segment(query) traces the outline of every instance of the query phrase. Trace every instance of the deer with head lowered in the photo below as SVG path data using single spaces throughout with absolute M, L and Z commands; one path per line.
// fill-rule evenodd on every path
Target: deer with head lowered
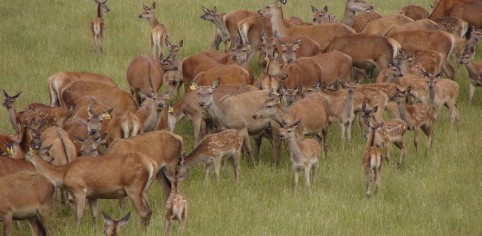
M 390 144 L 392 143 L 401 150 L 400 157 L 397 163 L 397 167 L 400 168 L 402 162 L 406 157 L 405 135 L 407 128 L 407 124 L 403 120 L 397 119 L 390 119 L 392 120 L 383 121 L 384 124 L 378 132 L 375 132 L 374 142 L 376 146 L 384 146 L 385 152 L 385 159 L 389 165 L 390 163 L 389 155 L 390 153 Z M 378 112 L 378 105 L 370 109 L 364 102 L 362 110 L 363 120 L 368 129 L 364 133 L 364 138 L 368 140 L 370 131 L 373 126 L 378 123 L 377 119 L 375 118 L 374 114 Z
M 367 197 L 371 197 L 370 184 L 372 180 L 372 174 L 373 176 L 373 180 L 375 183 L 375 192 L 378 192 L 380 185 L 380 181 L 382 166 L 382 160 L 383 158 L 382 153 L 375 143 L 375 134 L 380 128 L 384 126 L 384 123 L 380 123 L 370 128 L 369 137 L 365 148 L 362 154 L 362 160 L 365 174 L 366 192 Z
M 482 62 L 480 61 L 476 63 L 473 62 L 474 52 L 475 54 L 475 49 L 473 48 L 466 47 L 460 59 L 460 64 L 464 64 L 466 67 L 469 77 L 469 106 L 471 105 L 473 96 L 475 91 L 475 87 L 481 87 L 482 85 Z
M 236 181 L 239 181 L 241 150 L 243 143 L 243 136 L 238 130 L 232 129 L 226 130 L 218 133 L 206 135 L 201 141 L 199 145 L 186 157 L 181 162 L 179 170 L 179 175 L 183 177 L 183 176 L 187 175 L 187 170 L 197 163 L 203 161 L 206 165 L 204 171 L 204 179 L 207 180 L 210 168 L 214 167 L 214 171 L 216 180 L 219 180 L 221 162 L 223 158 L 229 158 L 233 166 Z
M 407 125 L 407 128 L 414 131 L 414 145 L 417 151 L 418 149 L 418 136 L 420 129 L 426 134 L 428 138 L 425 151 L 425 155 L 429 150 L 433 140 L 433 125 L 436 114 L 436 108 L 432 105 L 421 103 L 417 103 L 410 105 L 406 103 L 407 97 L 410 94 L 411 86 L 410 86 L 402 92 L 397 86 L 396 93 L 389 99 L 397 102 L 398 111 L 400 115 L 400 119 L 404 121 Z
M 156 4 L 154 0 L 150 8 L 149 6 L 143 5 L 144 10 L 139 16 L 140 19 L 147 19 L 151 27 L 151 44 L 153 57 L 159 58 L 161 53 L 163 53 L 166 42 L 168 35 L 167 29 L 164 24 L 161 23 L 160 24 L 155 15 Z
M 320 144 L 314 139 L 305 139 L 299 142 L 298 139 L 295 135 L 296 131 L 295 130 L 301 122 L 301 120 L 297 120 L 294 124 L 289 124 L 283 120 L 280 129 L 280 139 L 284 141 L 285 139 L 290 151 L 290 159 L 294 173 L 295 191 L 298 187 L 299 171 L 304 170 L 306 185 L 309 189 L 310 185 L 311 187 L 310 178 L 314 185 L 316 181 L 316 172 L 318 168 L 318 163 L 321 152 Z
M 87 157 L 79 158 L 69 164 L 60 166 L 52 166 L 42 159 L 40 155 L 35 153 L 29 153 L 24 157 L 34 165 L 38 172 L 44 175 L 58 187 L 64 188 L 70 192 L 75 200 L 76 208 L 76 226 L 79 228 L 85 206 L 86 200 L 89 202 L 95 227 L 97 225 L 98 209 L 97 198 L 113 199 L 120 198 L 128 196 L 137 210 L 141 218 L 141 226 L 146 230 L 152 211 L 148 206 L 147 197 L 147 191 L 155 175 L 157 169 L 157 165 L 154 161 L 142 154 L 136 153 L 120 154 L 109 156 L 104 156 L 103 158 Z
M 100 2 L 97 0 L 93 0 L 95 1 L 93 2 L 97 4 L 97 14 L 96 18 L 93 19 L 91 23 L 91 30 L 93 35 L 94 47 L 94 52 L 96 53 L 98 49 L 100 53 L 103 53 L 104 49 L 103 45 L 104 31 L 104 26 L 103 13 L 107 13 L 111 10 L 106 6 L 107 0 Z
M 120 227 L 126 224 L 128 221 L 130 217 L 130 212 L 129 212 L 119 220 L 115 220 L 113 219 L 103 211 L 102 212 L 102 213 L 104 221 L 104 235 L 107 236 L 119 236 L 120 234 Z
M 3 234 L 5 236 L 10 236 L 12 233 L 12 220 L 23 220 L 27 219 L 29 223 L 32 235 L 49 235 L 48 224 L 50 202 L 54 193 L 54 186 L 51 181 L 38 172 L 26 171 L 22 171 L 17 173 L 6 176 L 0 177 L 0 187 L 3 191 L 0 192 L 0 219 L 2 219 L 4 225 Z

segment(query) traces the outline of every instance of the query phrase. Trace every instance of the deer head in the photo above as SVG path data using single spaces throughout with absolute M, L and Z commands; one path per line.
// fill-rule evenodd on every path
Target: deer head
M 104 221 L 104 235 L 107 236 L 115 236 L 120 235 L 120 227 L 126 224 L 129 220 L 130 216 L 130 212 L 129 212 L 119 220 L 114 220 L 109 217 L 103 210 L 102 213 Z

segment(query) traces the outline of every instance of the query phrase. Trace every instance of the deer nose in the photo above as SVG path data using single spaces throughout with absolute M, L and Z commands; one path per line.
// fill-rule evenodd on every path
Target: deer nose
M 252 117 L 253 119 L 257 119 L 258 117 L 255 113 Z
M 278 135 L 278 137 L 280 140 L 284 140 L 284 136 L 280 135 Z
M 202 107 L 204 107 L 205 102 L 204 104 L 204 102 L 199 102 L 199 105 Z
M 232 55 L 232 59 L 235 60 L 237 59 L 237 55 Z
M 95 135 L 97 132 L 97 130 L 95 129 L 91 129 L 93 130 L 90 130 L 89 134 L 91 135 Z
M 142 15 L 137 16 L 141 19 L 142 19 Z

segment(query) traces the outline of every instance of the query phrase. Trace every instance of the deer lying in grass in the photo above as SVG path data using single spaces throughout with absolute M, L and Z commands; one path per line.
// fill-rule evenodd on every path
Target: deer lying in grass
M 466 67 L 469 77 L 469 107 L 472 103 L 472 99 L 475 91 L 475 87 L 481 87 L 482 85 L 482 62 L 480 61 L 476 63 L 473 62 L 474 52 L 475 54 L 475 49 L 466 47 L 460 59 L 460 64 L 464 64 Z
M 96 18 L 93 19 L 91 23 L 91 29 L 93 36 L 94 47 L 94 51 L 96 54 L 98 49 L 101 53 L 103 53 L 104 49 L 103 44 L 104 32 L 104 28 L 103 13 L 107 13 L 110 11 L 108 7 L 106 5 L 107 0 L 100 2 L 98 0 L 94 0 L 94 1 L 97 5 L 97 14 Z
M 178 171 L 174 174 L 172 184 L 172 189 L 169 196 L 166 207 L 165 217 L 164 230 L 165 235 L 169 235 L 171 230 L 173 220 L 179 220 L 179 232 L 182 236 L 187 222 L 187 216 L 188 206 L 186 201 L 183 196 L 179 193 L 178 186 Z
M 61 96 L 62 90 L 66 87 L 72 82 L 78 80 L 82 80 L 103 83 L 110 85 L 114 87 L 117 87 L 116 83 L 109 77 L 101 74 L 86 72 L 74 72 L 62 71 L 48 78 L 48 84 L 50 96 L 50 105 L 53 107 L 66 107 L 61 104 Z
M 38 172 L 44 175 L 57 186 L 65 189 L 69 191 L 75 199 L 76 209 L 76 226 L 79 228 L 85 205 L 86 199 L 89 202 L 95 227 L 97 224 L 98 211 L 97 198 L 115 199 L 128 196 L 138 212 L 141 218 L 141 226 L 145 229 L 147 228 L 152 211 L 149 206 L 147 200 L 147 191 L 153 179 L 157 169 L 157 164 L 151 159 L 139 153 L 120 154 L 99 158 L 89 157 L 79 158 L 69 164 L 61 166 L 51 166 L 37 154 L 33 153 L 29 153 L 24 157 L 34 165 Z
M 299 171 L 304 169 L 306 185 L 310 189 L 310 178 L 314 185 L 316 181 L 316 172 L 318 168 L 318 163 L 321 152 L 320 144 L 314 139 L 305 139 L 299 142 L 297 137 L 295 137 L 295 130 L 301 122 L 301 120 L 297 120 L 295 123 L 291 124 L 286 123 L 283 119 L 280 129 L 280 139 L 284 141 L 285 139 L 290 151 L 290 160 L 294 171 L 294 175 L 295 191 L 298 187 Z
M 179 172 L 180 176 L 186 176 L 189 168 L 201 161 L 205 163 L 204 175 L 204 179 L 207 180 L 210 168 L 214 167 L 214 173 L 217 181 L 219 179 L 221 162 L 223 158 L 229 158 L 233 166 L 236 181 L 239 181 L 241 150 L 243 142 L 243 137 L 240 132 L 234 129 L 229 129 L 218 133 L 206 135 L 201 141 L 199 145 L 186 157 L 182 160 Z
M 11 230 L 13 220 L 28 220 L 32 235 L 49 235 L 48 222 L 50 203 L 54 193 L 54 187 L 50 180 L 37 172 L 23 171 L 11 175 L 0 177 L 0 187 L 3 191 L 0 192 L 0 217 L 4 224 L 3 235 L 10 236 L 12 229 Z
M 400 116 L 400 119 L 404 121 L 407 125 L 408 129 L 414 131 L 414 145 L 417 151 L 418 149 L 418 136 L 420 129 L 426 134 L 428 138 L 425 151 L 425 156 L 432 145 L 433 137 L 433 125 L 436 114 L 436 110 L 434 106 L 429 104 L 417 103 L 410 105 L 406 104 L 407 97 L 410 93 L 411 88 L 410 86 L 403 91 L 396 88 L 396 92 L 390 99 L 396 102 Z
M 400 149 L 400 157 L 397 163 L 397 167 L 400 168 L 402 162 L 406 157 L 405 135 L 407 128 L 407 124 L 403 120 L 397 119 L 390 119 L 392 120 L 383 121 L 383 127 L 377 132 L 375 132 L 374 143 L 377 146 L 383 146 L 385 150 L 385 159 L 389 165 L 390 164 L 390 160 L 389 156 L 390 152 L 390 144 L 393 143 L 396 147 Z M 370 109 L 364 102 L 362 111 L 363 113 L 363 121 L 368 128 L 364 133 L 365 139 L 369 139 L 369 133 L 372 127 L 378 122 L 374 115 L 378 110 L 378 105 Z
M 379 148 L 375 144 L 375 133 L 385 124 L 381 123 L 373 127 L 370 127 L 369 137 L 365 148 L 362 154 L 362 159 L 364 168 L 365 176 L 366 188 L 367 192 L 366 193 L 367 197 L 371 197 L 370 185 L 371 180 L 372 182 L 372 174 L 373 176 L 373 180 L 375 183 L 375 192 L 378 192 L 380 186 L 380 182 L 382 166 L 382 157 L 383 159 L 382 153 Z
M 119 220 L 114 220 L 108 215 L 103 211 L 102 212 L 102 213 L 104 221 L 104 232 L 103 232 L 105 236 L 119 236 L 120 234 L 120 227 L 126 224 L 128 221 L 130 217 L 130 212 L 129 212 Z
M 155 15 L 155 11 L 156 5 L 155 0 L 150 7 L 143 5 L 144 10 L 139 16 L 140 19 L 147 19 L 151 27 L 151 44 L 153 57 L 159 58 L 161 53 L 163 53 L 166 42 L 168 35 L 167 29 L 164 24 L 159 23 Z

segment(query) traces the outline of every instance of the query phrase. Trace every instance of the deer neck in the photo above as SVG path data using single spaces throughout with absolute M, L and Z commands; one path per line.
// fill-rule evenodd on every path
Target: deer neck
M 223 39 L 225 39 L 230 38 L 230 34 L 226 24 L 224 21 L 221 17 L 215 17 L 212 21 L 215 26 L 217 27 L 220 32 Z
M 355 11 L 351 10 L 349 6 L 348 5 L 348 1 L 347 4 L 346 4 L 343 18 L 340 22 L 348 26 L 352 27 L 353 24 L 355 19 Z
M 19 124 L 17 118 L 18 114 L 14 106 L 11 107 L 7 109 L 8 117 L 9 120 L 13 128 L 16 132 L 18 134 L 20 134 L 21 130 L 21 127 L 20 129 Z
M 99 2 L 97 5 L 97 18 L 103 19 L 102 6 Z
M 204 151 L 201 142 L 201 144 L 196 147 L 184 160 L 183 165 L 186 169 L 190 169 L 193 166 L 199 162 L 204 160 L 204 156 L 203 155 Z
M 411 118 L 406 106 L 405 101 L 397 101 L 397 105 L 400 116 L 401 119 L 406 122 L 406 123 L 408 127 L 412 127 L 413 126 Z
M 276 10 L 272 12 L 271 13 L 270 19 L 272 26 L 273 33 L 275 31 L 277 31 L 279 36 L 282 37 L 290 36 L 289 35 L 289 29 L 285 23 L 283 17 L 283 13 L 281 8 L 276 8 Z
M 480 75 L 477 70 L 476 70 L 474 66 L 473 61 L 469 61 L 471 62 L 465 64 L 466 66 L 466 68 L 470 78 L 474 79 L 472 80 L 478 80 L 476 81 L 480 80 Z M 10 118 L 10 113 L 9 116 Z
M 370 131 L 370 133 L 369 138 L 367 143 L 368 145 L 368 147 L 373 147 L 375 144 L 375 139 L 376 129 L 375 129 L 371 127 L 369 127 Z
M 160 120 L 161 116 L 161 111 L 158 110 L 156 104 L 151 104 L 154 106 L 150 107 L 149 106 L 142 108 L 142 107 L 138 110 L 142 110 L 137 114 L 139 119 L 142 123 L 144 132 L 148 132 L 153 131 L 155 130 Z
M 301 160 L 301 151 L 299 147 L 295 137 L 293 133 L 292 135 L 287 138 L 286 141 L 290 151 L 291 157 L 295 162 L 300 162 Z
M 151 28 L 155 28 L 155 27 L 160 25 L 160 24 L 155 16 L 153 16 L 148 19 L 148 20 L 150 24 Z
M 54 166 L 49 164 L 36 155 L 33 155 L 31 162 L 39 173 L 43 175 L 55 183 L 56 187 L 62 187 L 63 185 L 63 177 L 67 171 L 68 167 L 67 165 L 58 166 Z

